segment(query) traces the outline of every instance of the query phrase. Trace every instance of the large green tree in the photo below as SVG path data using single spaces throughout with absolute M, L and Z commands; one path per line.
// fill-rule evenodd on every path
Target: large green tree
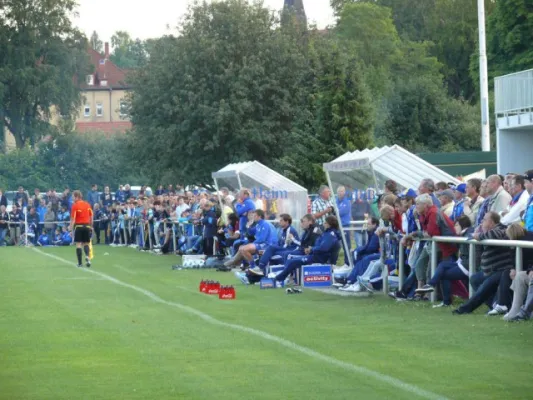
M 487 44 L 489 67 L 489 72 L 491 76 L 497 76 L 519 71 L 533 68 L 533 1 L 529 0 L 509 0 L 505 1 L 496 1 L 495 9 L 488 19 L 487 40 Z
M 148 64 L 134 78 L 135 89 L 131 98 L 131 117 L 135 126 L 132 151 L 158 175 L 171 171 L 176 179 L 193 183 L 210 183 L 210 173 L 230 162 L 254 160 L 269 164 L 286 152 L 291 143 L 291 130 L 301 103 L 302 90 L 301 79 L 306 63 L 297 38 L 279 29 L 279 19 L 259 4 L 250 4 L 242 0 L 231 0 L 226 2 L 196 3 L 192 5 L 181 26 L 179 38 L 165 37 L 152 47 Z
M 33 144 L 44 135 L 54 130 L 50 120 L 54 108 L 64 116 L 74 115 L 78 110 L 81 103 L 81 95 L 75 80 L 83 79 L 88 66 L 87 53 L 87 39 L 72 25 L 70 17 L 76 4 L 74 0 L 43 0 L 37 1 L 15 0 L 2 0 L 0 11 L 0 93 L 1 115 L 4 125 L 13 133 L 18 148 L 22 148 L 27 143 Z
M 103 43 L 98 34 L 96 31 L 93 31 L 89 40 L 89 45 L 90 43 L 91 48 L 100 53 L 104 52 L 103 51 Z
M 144 42 L 138 38 L 133 40 L 128 33 L 124 31 L 116 31 L 111 38 L 111 46 L 113 47 L 113 51 L 110 57 L 111 61 L 115 63 L 118 67 L 126 69 L 134 69 L 145 65 L 147 58 L 146 42 Z

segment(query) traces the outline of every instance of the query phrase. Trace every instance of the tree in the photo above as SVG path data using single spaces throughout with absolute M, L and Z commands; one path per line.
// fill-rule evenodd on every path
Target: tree
M 78 110 L 81 103 L 81 94 L 75 81 L 83 78 L 88 70 L 87 40 L 79 31 L 72 26 L 69 16 L 76 4 L 74 0 L 50 0 L 36 4 L 22 0 L 3 0 L 0 15 L 0 97 L 2 108 L 3 122 L 15 137 L 17 147 L 22 148 L 27 143 L 33 144 L 43 136 L 55 129 L 49 122 L 54 109 L 66 116 L 74 115 Z
M 533 40 L 533 3 L 529 0 L 511 0 L 507 1 L 496 1 L 494 10 L 488 19 L 487 42 L 488 60 L 490 67 L 490 75 L 493 77 L 532 68 L 533 64 L 533 48 L 531 44 Z
M 145 42 L 144 42 L 139 39 L 132 39 L 128 33 L 124 31 L 117 31 L 111 38 L 111 44 L 113 48 L 113 52 L 110 56 L 111 61 L 115 63 L 118 67 L 126 69 L 132 69 L 140 67 L 146 63 L 147 57 Z
M 259 4 L 249 4 L 242 0 L 230 0 L 226 2 L 194 3 L 180 26 L 180 37 L 163 37 L 152 48 L 147 66 L 139 71 L 134 78 L 134 90 L 131 97 L 131 115 L 134 126 L 132 152 L 152 169 L 158 180 L 163 173 L 173 173 L 176 179 L 196 184 L 211 183 L 211 172 L 231 162 L 254 160 L 269 164 L 284 154 L 291 143 L 291 129 L 300 108 L 302 92 L 300 81 L 307 64 L 297 39 L 279 30 L 279 19 Z
M 103 53 L 103 44 L 102 40 L 100 40 L 98 33 L 95 31 L 93 31 L 89 40 L 89 41 L 91 48 L 100 53 Z

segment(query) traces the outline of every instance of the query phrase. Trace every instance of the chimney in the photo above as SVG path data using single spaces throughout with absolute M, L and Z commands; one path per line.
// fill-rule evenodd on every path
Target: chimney
M 105 42 L 105 59 L 109 59 L 109 43 L 107 42 Z

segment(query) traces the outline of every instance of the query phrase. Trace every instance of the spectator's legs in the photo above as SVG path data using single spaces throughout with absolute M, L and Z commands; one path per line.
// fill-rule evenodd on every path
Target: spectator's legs
M 513 294 L 511 288 L 512 281 L 510 277 L 510 268 L 503 271 L 500 281 L 498 289 L 497 300 L 497 304 L 502 305 L 500 306 L 505 306 L 510 309 L 513 301 Z
M 464 313 L 470 313 L 477 309 L 482 304 L 488 300 L 492 299 L 497 291 L 501 276 L 503 272 L 501 271 L 497 271 L 492 273 L 488 276 L 486 278 L 476 291 L 473 297 L 466 302 L 457 309 Z
M 429 254 L 425 245 L 422 249 L 420 254 L 416 262 L 415 267 L 416 275 L 418 282 L 418 287 L 420 288 L 425 285 L 426 280 L 427 272 L 430 260 Z
M 532 285 L 533 279 L 530 283 L 528 291 L 527 298 L 523 307 L 522 306 L 521 312 L 528 318 L 530 318 L 531 314 L 533 311 L 533 283 Z
M 451 304 L 451 281 L 464 279 L 465 275 L 462 271 L 457 265 L 457 262 L 453 259 L 449 259 L 447 260 L 441 261 L 438 265 L 434 276 L 429 280 L 428 284 L 436 288 L 439 283 L 442 283 L 443 301 L 444 304 L 449 305 Z
M 526 271 L 521 271 L 516 274 L 516 276 L 511 285 L 511 289 L 513 292 L 513 298 L 512 305 L 510 310 L 506 316 L 506 319 L 510 319 L 517 315 L 522 307 L 527 296 L 528 289 L 530 281 L 531 280 L 528 275 Z
M 363 233 L 360 231 L 354 231 L 354 238 L 356 246 L 356 249 L 361 247 L 364 245 L 363 242 Z
M 100 244 L 100 233 L 101 231 L 100 226 L 100 222 L 96 222 L 94 225 L 94 232 L 96 240 L 96 244 Z
M 7 228 L 0 228 L 0 246 L 5 246 L 5 239 L 7 232 Z
M 350 265 L 349 258 L 351 255 L 351 238 L 350 231 L 344 231 L 344 233 L 346 241 L 348 248 L 346 249 L 343 242 L 344 254 L 344 263 L 347 267 L 348 266 Z
M 279 246 L 268 246 L 265 250 L 259 261 L 259 268 L 260 268 L 265 272 L 266 265 L 267 265 L 272 257 L 276 254 L 283 250 L 283 247 Z
M 210 238 L 204 238 L 203 240 L 204 254 L 207 256 L 212 256 L 213 254 L 214 238 L 212 237 L 208 237 Z
M 292 258 L 288 259 L 282 272 L 281 272 L 277 275 L 275 279 L 278 281 L 284 281 L 291 273 L 295 271 L 303 265 L 307 264 L 310 260 L 310 258 L 308 257 L 299 257 L 295 258 Z

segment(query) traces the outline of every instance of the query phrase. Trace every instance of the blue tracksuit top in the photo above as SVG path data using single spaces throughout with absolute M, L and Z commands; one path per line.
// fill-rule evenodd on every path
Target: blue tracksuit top
M 341 235 L 339 231 L 329 228 L 318 238 L 316 242 L 314 247 L 312 247 L 311 252 L 313 262 L 327 262 L 341 239 Z
M 256 207 L 254 202 L 248 198 L 242 203 L 237 202 L 235 206 L 236 211 L 239 218 L 239 225 L 241 233 L 242 234 L 246 232 L 248 219 L 247 214 L 250 211 L 255 211 Z
M 204 213 L 204 216 L 202 220 L 202 223 L 204 227 L 204 231 L 203 234 L 204 238 L 212 238 L 216 235 L 217 221 L 215 210 L 216 209 L 212 208 L 211 209 Z
M 529 199 L 525 210 L 524 217 L 523 216 L 524 220 L 525 229 L 530 232 L 533 231 L 533 194 Z
M 255 239 L 254 244 L 259 244 L 276 245 L 278 241 L 277 233 L 273 225 L 268 222 L 264 220 L 259 220 L 256 226 Z
M 350 226 L 351 216 L 351 203 L 349 198 L 346 194 L 342 200 L 338 198 L 337 200 L 337 204 L 339 211 L 340 215 L 339 216 L 341 223 L 342 227 L 346 227 Z
M 454 205 L 454 206 L 451 218 L 452 221 L 457 221 L 458 218 L 464 214 L 464 207 L 465 199 L 462 199 Z
M 278 241 L 278 245 L 282 247 L 296 248 L 297 246 L 296 244 L 291 242 L 288 246 L 285 246 L 285 242 L 288 234 L 292 234 L 295 240 L 299 242 L 299 237 L 298 233 L 292 225 L 287 228 L 281 230 L 281 236 L 280 236 Z
M 375 233 L 375 231 L 367 231 L 368 235 L 368 241 L 366 245 L 356 249 L 357 253 L 357 262 L 366 256 L 379 253 L 379 237 Z

